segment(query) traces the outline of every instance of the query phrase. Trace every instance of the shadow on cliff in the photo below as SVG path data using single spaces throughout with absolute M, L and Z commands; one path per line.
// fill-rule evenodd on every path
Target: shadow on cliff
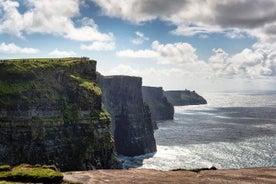
M 132 157 L 129 157 L 121 155 L 119 156 L 121 161 L 122 161 L 122 164 L 124 169 L 133 168 L 137 168 L 142 166 L 143 165 L 143 161 L 146 159 L 152 158 L 156 153 L 157 152 L 152 152 L 154 153 L 150 153 L 143 155 L 136 156 Z

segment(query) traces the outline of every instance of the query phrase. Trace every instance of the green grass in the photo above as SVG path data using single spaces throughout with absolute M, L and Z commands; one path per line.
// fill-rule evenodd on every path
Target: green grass
M 2 181 L 0 181 L 0 184 L 16 184 L 14 182 Z
M 50 61 L 69 61 L 77 59 L 78 59 L 80 58 L 73 57 L 69 57 L 67 58 L 33 58 L 17 59 L 9 59 L 6 61 L 33 61 L 31 60 L 40 61 L 44 61 L 44 62 L 52 60 Z
M 22 92 L 26 91 L 31 88 L 33 83 L 31 81 L 23 82 L 7 81 L 0 81 L 0 94 L 7 95 L 17 94 L 21 94 Z
M 63 105 L 63 118 L 64 122 L 69 123 L 69 122 L 73 122 L 75 119 L 73 113 L 72 115 L 72 111 L 71 107 L 70 107 L 65 99 L 62 99 Z
M 26 164 L 22 164 L 13 168 L 9 171 L 0 171 L 0 180 L 10 181 L 17 182 L 22 182 L 41 183 L 61 183 L 63 178 L 63 177 L 62 173 L 53 170 L 48 168 L 38 167 L 33 166 Z
M 100 96 L 102 93 L 101 89 L 97 86 L 96 82 L 94 82 L 90 80 L 81 78 L 81 77 L 73 75 L 70 75 L 71 78 L 79 82 L 80 83 L 79 85 L 84 88 L 92 92 L 98 96 Z
M 45 76 L 37 76 L 42 73 L 46 73 L 40 71 L 47 69 L 55 70 L 59 71 L 59 67 L 67 66 L 71 66 L 77 64 L 82 61 L 86 61 L 90 59 L 86 58 L 77 58 L 71 57 L 73 58 L 40 58 L 18 59 L 0 60 L 0 95 L 17 95 L 23 92 L 27 91 L 33 87 L 36 87 L 34 80 L 43 80 Z M 82 80 L 80 86 L 85 88 L 96 93 L 97 94 L 101 94 L 100 89 L 96 86 L 94 82 L 86 81 Z
M 4 165 L 0 166 L 0 172 L 6 171 L 10 171 L 11 170 L 11 166 L 9 165 Z
M 85 61 L 89 59 L 87 58 L 76 58 L 72 57 L 74 58 L 38 58 L 18 59 L 14 59 L 4 60 L 0 60 L 0 72 L 19 73 L 31 71 L 34 69 L 41 68 L 47 68 L 52 67 L 52 68 L 60 66 L 69 66 L 74 64 L 80 61 L 85 60 Z

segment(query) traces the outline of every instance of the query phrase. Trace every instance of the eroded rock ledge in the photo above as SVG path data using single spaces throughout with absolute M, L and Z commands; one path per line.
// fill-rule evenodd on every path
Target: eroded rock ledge
M 99 84 L 103 92 L 103 102 L 107 111 L 111 114 L 112 122 L 112 130 L 114 137 L 115 141 L 115 145 L 117 153 L 127 156 L 134 156 L 154 152 L 156 151 L 156 146 L 151 119 L 149 108 L 143 101 L 142 96 L 142 78 L 138 77 L 126 76 L 99 76 Z
M 156 121 L 161 120 L 172 120 L 174 116 L 174 108 L 172 104 L 168 102 L 167 98 L 164 96 L 163 92 L 164 92 L 162 87 L 153 87 L 143 86 L 142 89 L 143 98 L 144 102 L 148 104 L 150 109 L 152 119 L 154 128 L 157 129 Z

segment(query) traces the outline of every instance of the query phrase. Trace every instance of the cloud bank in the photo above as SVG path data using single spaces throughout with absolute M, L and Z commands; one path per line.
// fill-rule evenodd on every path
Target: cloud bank
M 40 51 L 37 49 L 25 47 L 21 47 L 13 43 L 6 44 L 5 42 L 4 42 L 0 44 L 0 53 L 11 54 L 36 54 Z
M 260 0 L 224 0 L 220 1 L 208 0 L 173 0 L 169 1 L 165 0 L 129 0 L 127 4 L 124 0 L 111 1 L 113 0 L 91 0 L 101 8 L 103 14 L 113 17 L 117 17 L 137 24 L 156 19 L 158 19 L 169 22 L 177 26 L 177 28 L 171 33 L 178 35 L 192 36 L 196 34 L 200 34 L 221 33 L 231 37 L 238 36 L 242 32 L 262 40 L 276 40 L 276 1 L 272 0 L 268 0 L 264 1 Z
M 100 42 L 114 42 L 114 37 L 112 33 L 103 33 L 99 31 L 98 27 L 95 23 L 93 19 L 85 17 L 79 20 L 80 24 L 78 27 L 72 19 L 77 19 L 80 15 L 79 8 L 81 4 L 81 0 L 68 0 L 64 1 L 58 0 L 28 0 L 24 1 L 4 0 L 0 0 L 0 13 L 1 17 L 0 22 L 0 33 L 3 34 L 4 33 L 13 35 L 20 38 L 24 39 L 24 35 L 36 33 L 58 35 L 70 40 L 82 42 L 97 42 L 97 44 Z M 26 6 L 26 12 L 19 12 L 20 6 Z
M 144 50 L 122 50 L 117 52 L 117 56 L 131 58 L 144 58 L 153 59 L 160 65 L 167 65 L 171 68 L 177 69 L 178 73 L 184 73 L 195 77 L 209 79 L 218 77 L 223 78 L 236 78 L 236 77 L 252 79 L 272 77 L 276 77 L 276 45 L 266 44 L 268 45 L 259 44 L 255 44 L 253 48 L 251 49 L 246 48 L 239 53 L 231 55 L 226 52 L 221 48 L 213 49 L 213 54 L 207 61 L 200 60 L 197 55 L 196 50 L 193 46 L 188 43 L 182 42 L 171 44 L 162 44 L 157 41 L 153 41 L 150 49 Z

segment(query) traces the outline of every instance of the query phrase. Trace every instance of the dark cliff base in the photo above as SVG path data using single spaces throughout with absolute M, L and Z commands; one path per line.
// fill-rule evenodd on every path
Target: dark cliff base
M 207 102 L 202 96 L 198 95 L 195 91 L 183 90 L 177 90 L 175 91 L 165 91 L 164 94 L 167 98 L 170 103 L 175 106 L 193 105 L 207 104 Z
M 156 122 L 156 121 L 161 120 L 172 120 L 174 116 L 174 108 L 172 104 L 168 102 L 167 98 L 163 95 L 163 91 L 162 87 L 151 87 L 143 86 L 142 89 L 142 93 L 144 102 L 149 105 L 150 113 L 151 111 L 151 116 L 153 123 L 154 128 L 156 129 L 158 128 Z
M 149 109 L 147 105 L 143 103 L 142 94 L 142 80 L 140 77 L 122 76 L 100 76 L 99 74 L 98 78 L 99 84 L 103 92 L 103 102 L 105 107 L 110 114 L 112 119 L 112 131 L 114 136 L 115 142 L 115 146 L 117 153 L 127 156 L 133 156 L 142 155 L 147 153 L 156 152 L 156 146 L 151 118 Z
M 215 183 L 222 184 L 220 183 L 239 184 L 258 183 L 275 184 L 276 178 L 276 167 L 268 167 L 266 168 L 256 168 L 240 169 L 218 170 L 208 170 L 199 172 L 183 171 L 162 171 L 146 169 L 140 169 L 118 170 L 99 170 L 82 172 L 78 172 L 64 173 L 64 179 L 85 184 L 92 183 L 97 183 L 101 184 L 108 183 L 128 183 L 151 184 L 162 183 L 166 184 L 168 183 L 181 184 L 185 183 L 189 184 L 200 183 Z

